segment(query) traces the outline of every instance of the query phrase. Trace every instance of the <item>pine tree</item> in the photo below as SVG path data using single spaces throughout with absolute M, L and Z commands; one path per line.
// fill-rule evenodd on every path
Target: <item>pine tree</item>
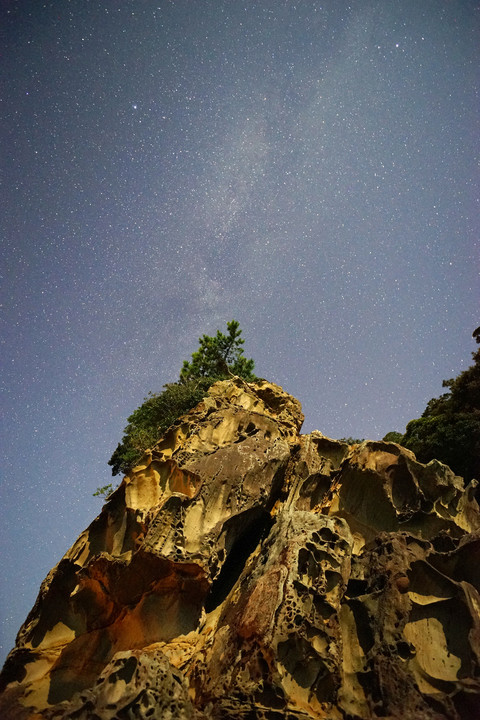
M 199 349 L 193 353 L 191 363 L 185 360 L 180 375 L 180 382 L 185 382 L 192 379 L 207 377 L 219 379 L 233 375 L 237 375 L 250 382 L 256 378 L 253 373 L 254 365 L 253 359 L 248 359 L 243 356 L 243 347 L 244 341 L 241 337 L 241 331 L 238 321 L 233 320 L 227 323 L 228 335 L 225 335 L 218 330 L 214 337 L 203 335 L 199 340 Z
M 137 464 L 144 451 L 155 444 L 165 432 L 182 414 L 186 413 L 198 404 L 214 382 L 236 375 L 247 381 L 255 380 L 253 359 L 248 359 L 243 356 L 243 347 L 244 341 L 241 337 L 242 332 L 237 321 L 233 320 L 227 323 L 228 335 L 218 332 L 212 337 L 204 335 L 199 339 L 199 349 L 193 353 L 191 361 L 184 361 L 178 382 L 166 384 L 162 393 L 156 394 L 150 393 L 141 406 L 136 409 L 127 419 L 128 423 L 124 431 L 124 435 L 108 463 L 112 468 L 112 475 L 126 473 Z

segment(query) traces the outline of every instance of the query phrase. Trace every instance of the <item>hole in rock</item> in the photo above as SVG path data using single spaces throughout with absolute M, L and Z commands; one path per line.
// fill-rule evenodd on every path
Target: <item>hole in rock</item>
M 120 668 L 109 677 L 109 683 L 115 683 L 122 679 L 127 685 L 130 682 L 136 669 L 138 663 L 137 659 L 133 656 L 131 656 L 123 663 Z
M 342 575 L 334 571 L 330 571 L 326 570 L 325 573 L 326 583 L 325 592 L 331 592 L 342 580 Z
M 334 534 L 331 529 L 325 526 L 321 528 L 318 532 L 319 535 L 322 540 L 327 542 L 334 541 L 336 537 L 336 536 L 335 532 Z
M 374 637 L 372 629 L 371 618 L 365 605 L 360 600 L 350 600 L 348 604 L 352 611 L 354 617 L 358 642 L 363 651 L 364 655 L 368 655 L 374 644 Z M 354 635 L 352 635 L 352 644 L 354 641 Z
M 312 509 L 321 503 L 329 489 L 331 485 L 331 478 L 320 473 L 315 473 L 305 479 L 300 488 L 299 493 L 300 497 L 303 498 L 308 505 L 309 509 Z M 312 541 L 319 544 L 323 541 L 317 533 L 312 533 Z
M 313 599 L 313 606 L 316 612 L 319 616 L 325 620 L 329 620 L 332 615 L 336 612 L 335 608 L 323 599 L 323 598 L 315 596 Z
M 304 548 L 300 548 L 298 556 L 298 573 L 302 576 L 307 575 L 311 579 L 315 580 L 319 576 L 320 572 L 319 564 L 312 554 L 308 549 Z
M 226 524 L 227 538 L 226 545 L 232 543 L 224 564 L 217 578 L 213 583 L 205 602 L 205 612 L 210 612 L 224 601 L 239 577 L 245 565 L 247 560 L 258 544 L 266 535 L 273 525 L 273 521 L 269 513 L 260 508 L 253 508 L 234 518 Z M 234 537 L 233 541 L 229 537 L 231 533 Z
M 421 511 L 427 514 L 431 513 L 434 509 L 434 505 L 432 501 L 427 499 L 422 499 L 420 506 L 421 506 Z
M 290 635 L 288 639 L 278 644 L 277 648 L 278 660 L 288 673 L 301 688 L 311 688 L 318 677 L 325 675 L 325 665 L 322 659 L 302 636 L 295 635 Z
M 268 685 L 258 690 L 255 694 L 255 701 L 263 706 L 275 710 L 282 710 L 285 706 L 285 701 L 282 694 L 279 692 L 278 688 Z M 270 718 L 279 717 L 277 713 L 273 714 L 268 713 L 267 715 L 263 716 L 255 715 L 256 719 L 260 717 Z M 285 717 L 282 711 L 281 718 Z
M 357 579 L 351 578 L 348 582 L 346 590 L 346 595 L 350 598 L 358 597 L 367 593 L 368 585 L 367 581 L 363 579 Z
M 29 650 L 23 649 L 19 649 L 14 656 L 9 656 L 5 662 L 2 672 L 0 682 L 0 693 L 4 690 L 8 684 L 15 681 L 21 683 L 27 674 L 26 665 L 37 657 Z
M 379 575 L 379 576 L 375 578 L 372 584 L 371 589 L 373 591 L 380 591 L 384 589 L 387 584 L 387 578 L 383 575 Z
M 317 680 L 313 688 L 318 701 L 322 703 L 331 703 L 335 702 L 337 691 L 337 685 L 336 680 L 333 674 L 327 672 L 325 667 L 325 674 Z
M 431 540 L 434 549 L 438 552 L 443 553 L 452 551 L 456 549 L 457 545 L 453 539 L 449 536 L 445 534 L 441 534 Z
M 405 660 L 409 659 L 415 655 L 415 651 L 413 647 L 408 643 L 404 641 L 399 641 L 396 646 L 396 652 L 401 659 Z
M 401 456 L 398 463 L 387 468 L 387 473 L 391 478 L 391 486 L 392 498 L 395 509 L 401 512 L 410 509 L 414 511 L 418 509 L 419 505 L 419 493 L 405 460 Z

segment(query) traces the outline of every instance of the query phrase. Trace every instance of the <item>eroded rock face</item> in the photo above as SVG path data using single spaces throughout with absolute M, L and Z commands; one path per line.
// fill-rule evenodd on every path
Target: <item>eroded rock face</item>
M 480 717 L 480 516 L 473 485 L 464 490 L 463 482 L 441 463 L 419 464 L 410 452 L 393 443 L 367 442 L 352 447 L 319 434 L 299 435 L 303 418 L 299 403 L 280 388 L 264 381 L 248 384 L 239 379 L 215 383 L 202 403 L 181 419 L 124 480 L 99 515 L 47 577 L 1 674 L 0 718 L 44 718 L 172 718 L 200 720 L 238 718 L 324 718 L 330 720 L 397 718 L 467 720 Z

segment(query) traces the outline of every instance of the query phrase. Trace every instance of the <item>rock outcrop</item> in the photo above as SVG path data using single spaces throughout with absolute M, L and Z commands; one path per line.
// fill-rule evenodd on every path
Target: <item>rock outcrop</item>
M 236 379 L 214 384 L 201 404 L 181 418 L 112 494 L 99 515 L 47 577 L 1 673 L 0 717 L 6 720 L 46 719 L 245 720 L 369 719 L 468 720 L 480 717 L 480 515 L 472 484 L 468 487 L 442 463 L 419 464 L 412 453 L 393 443 L 369 441 L 351 446 L 316 433 L 301 436 L 301 404 L 278 387 L 263 381 L 249 384 Z

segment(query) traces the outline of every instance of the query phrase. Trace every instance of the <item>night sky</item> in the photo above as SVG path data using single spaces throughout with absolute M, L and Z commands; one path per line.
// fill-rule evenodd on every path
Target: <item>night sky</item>
M 182 363 L 197 347 L 200 334 L 213 334 L 234 317 L 243 329 L 246 356 L 255 358 L 257 374 L 281 385 L 303 403 L 306 433 L 316 428 L 332 437 L 379 438 L 421 415 L 429 398 L 442 394 L 442 382 L 469 366 L 478 316 L 478 185 L 477 180 L 479 3 L 466 0 L 257 0 L 3 0 L 1 7 L 2 286 L 3 404 L 1 509 L 2 579 L 2 661 L 35 599 L 41 580 L 102 508 L 94 489 L 113 480 L 107 464 L 130 414 L 149 392 L 177 379 Z

